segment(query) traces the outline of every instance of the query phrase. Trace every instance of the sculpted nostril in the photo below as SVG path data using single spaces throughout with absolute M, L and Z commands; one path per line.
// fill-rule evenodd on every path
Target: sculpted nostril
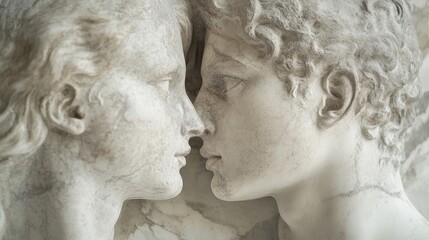
M 198 117 L 197 121 L 188 122 L 188 123 L 183 125 L 181 129 L 181 133 L 183 136 L 187 136 L 190 138 L 199 136 L 203 133 L 205 129 L 204 125 L 200 119 Z
M 206 135 L 210 134 L 210 132 L 207 128 L 206 130 L 205 128 L 204 133 Z

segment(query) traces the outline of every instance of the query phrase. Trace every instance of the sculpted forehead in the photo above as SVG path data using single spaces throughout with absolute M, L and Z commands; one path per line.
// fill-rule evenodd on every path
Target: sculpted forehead
M 152 18 L 148 18 L 140 22 L 142 23 L 136 27 L 135 31 L 127 40 L 126 47 L 123 54 L 123 66 L 129 69 L 129 71 L 141 74 L 146 74 L 160 72 L 167 72 L 179 67 L 184 68 L 184 50 L 183 50 L 179 24 L 175 20 L 153 23 L 159 21 Z

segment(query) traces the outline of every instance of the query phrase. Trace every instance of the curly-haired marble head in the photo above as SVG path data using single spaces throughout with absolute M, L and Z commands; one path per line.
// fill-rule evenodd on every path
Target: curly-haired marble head
M 204 145 L 200 153 L 208 159 L 206 167 L 213 172 L 212 189 L 215 195 L 221 199 L 231 201 L 273 196 L 277 201 L 281 215 L 288 225 L 291 239 L 427 239 L 429 235 L 429 224 L 410 203 L 404 192 L 398 169 L 403 157 L 403 134 L 414 118 L 413 103 L 419 96 L 418 73 L 421 57 L 406 1 L 359 0 L 333 1 L 299 0 L 249 0 L 237 2 L 216 0 L 202 3 L 200 7 L 208 28 L 202 66 L 203 83 L 195 104 L 207 129 L 203 135 Z

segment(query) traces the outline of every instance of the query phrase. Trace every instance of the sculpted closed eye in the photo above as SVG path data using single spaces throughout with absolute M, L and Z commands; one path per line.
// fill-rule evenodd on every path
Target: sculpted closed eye
M 210 91 L 211 92 L 215 95 L 221 98 L 226 98 L 227 96 L 232 97 L 237 94 L 240 93 L 243 87 L 245 82 L 247 81 L 244 80 L 239 78 L 226 75 L 217 74 L 212 77 L 211 80 L 209 87 Z
M 163 91 L 168 92 L 169 90 L 169 89 L 171 78 L 164 78 L 166 79 L 162 79 L 154 81 L 153 80 L 153 84 L 158 87 Z

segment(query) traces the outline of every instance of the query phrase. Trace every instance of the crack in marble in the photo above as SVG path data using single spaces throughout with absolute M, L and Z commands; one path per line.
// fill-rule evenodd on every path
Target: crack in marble
M 401 199 L 401 192 L 391 192 L 382 187 L 383 186 L 375 185 L 368 184 L 363 186 L 362 186 L 348 192 L 342 193 L 339 194 L 329 199 L 341 197 L 351 197 L 356 195 L 362 192 L 370 190 L 375 190 L 380 191 L 392 197 Z
M 265 237 L 264 240 L 277 240 L 278 238 L 278 223 L 280 216 L 279 214 L 274 216 L 270 219 L 263 222 L 261 222 L 257 223 L 254 227 L 241 236 L 240 240 L 252 240 L 261 239 L 261 237 Z M 272 234 L 268 236 L 269 238 L 267 239 L 265 234 L 262 234 L 266 232 L 270 233 Z

